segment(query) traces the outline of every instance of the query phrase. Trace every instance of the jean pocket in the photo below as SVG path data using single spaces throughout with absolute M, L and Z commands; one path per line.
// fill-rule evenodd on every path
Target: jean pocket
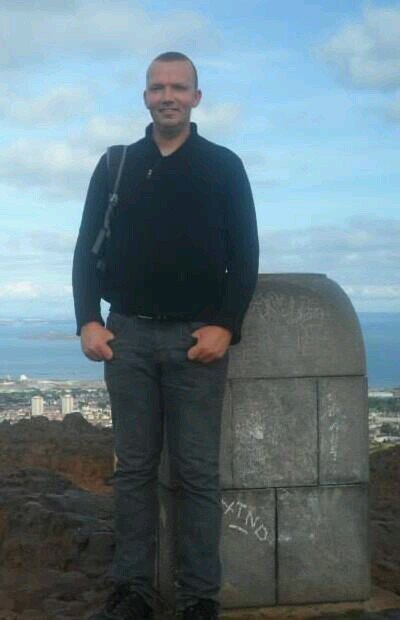
M 122 336 L 125 333 L 129 326 L 129 317 L 115 312 L 110 312 L 107 319 L 106 323 L 106 327 L 112 332 L 115 338 Z
M 204 321 L 187 321 L 185 322 L 184 331 L 184 336 L 185 340 L 188 339 L 191 343 L 192 347 L 198 341 L 197 337 L 192 335 L 194 331 L 208 324 Z

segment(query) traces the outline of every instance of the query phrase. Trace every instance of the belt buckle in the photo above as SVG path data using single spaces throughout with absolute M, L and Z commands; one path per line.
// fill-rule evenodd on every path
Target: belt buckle
M 179 320 L 179 318 L 174 316 L 163 313 L 164 314 L 151 315 L 147 315 L 137 314 L 136 316 L 139 318 L 151 320 L 171 321 L 175 320 Z
M 168 320 L 170 317 L 166 314 L 148 315 L 144 315 L 138 314 L 137 316 L 140 318 L 152 320 Z

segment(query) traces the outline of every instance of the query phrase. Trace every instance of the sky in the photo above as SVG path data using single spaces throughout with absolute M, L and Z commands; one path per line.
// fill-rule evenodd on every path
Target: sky
M 140 140 L 151 119 L 142 99 L 147 65 L 160 53 L 171 50 L 185 52 L 197 66 L 203 99 L 191 117 L 201 135 L 236 152 L 243 160 L 252 188 L 256 207 L 260 245 L 260 273 L 304 272 L 323 273 L 343 287 L 357 311 L 400 312 L 400 153 L 400 1 L 324 0 L 238 0 L 187 0 L 2 0 L 0 4 L 0 74 L 0 318 L 24 317 L 73 318 L 71 278 L 72 257 L 89 180 L 96 163 L 108 146 Z

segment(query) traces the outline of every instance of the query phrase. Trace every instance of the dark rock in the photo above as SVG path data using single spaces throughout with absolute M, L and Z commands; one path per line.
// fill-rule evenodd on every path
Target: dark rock
M 372 575 L 375 583 L 400 595 L 400 445 L 392 447 L 380 450 L 370 455 L 370 500 L 371 522 L 372 563 Z
M 91 424 L 78 412 L 72 412 L 72 413 L 65 415 L 61 423 L 64 428 L 73 432 L 85 432 L 98 434 L 95 432 L 97 431 L 96 427 Z
M 104 590 L 103 576 L 112 559 L 114 542 L 112 524 L 113 510 L 112 497 L 92 494 L 76 487 L 57 472 L 31 468 L 0 475 L 0 487 L 2 491 L 0 499 L 0 609 L 22 614 L 26 610 L 33 610 L 53 618 L 73 617 L 79 618 L 95 598 L 90 592 Z
M 113 445 L 111 431 L 88 426 L 81 416 L 73 415 L 66 423 L 48 421 L 45 417 L 12 425 L 0 425 L 0 620 L 58 620 L 70 618 L 82 620 L 101 605 L 111 588 L 105 577 L 114 553 L 113 508 L 112 490 L 103 482 L 112 472 Z M 373 573 L 375 583 L 400 595 L 400 446 L 373 453 L 370 459 L 371 482 L 370 497 Z M 400 620 L 400 610 L 387 604 L 380 612 L 359 611 L 312 615 L 321 619 L 350 618 Z M 223 617 L 250 617 L 226 613 Z M 268 616 L 260 612 L 259 617 L 273 617 L 269 607 Z
M 45 416 L 39 416 L 29 419 L 24 419 L 12 425 L 0 425 L 0 472 L 8 472 L 31 467 L 43 468 L 61 473 L 78 487 L 96 493 L 111 494 L 112 490 L 108 481 L 113 474 L 114 448 L 112 430 L 93 426 L 79 413 L 70 413 L 61 421 L 49 421 Z

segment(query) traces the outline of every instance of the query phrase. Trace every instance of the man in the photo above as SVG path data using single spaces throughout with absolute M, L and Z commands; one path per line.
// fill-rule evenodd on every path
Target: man
M 187 620 L 218 618 L 221 570 L 218 550 L 221 524 L 221 501 L 219 481 L 219 450 L 221 417 L 228 362 L 228 347 L 240 341 L 242 323 L 257 281 L 259 251 L 256 218 L 250 186 L 241 160 L 231 151 L 198 136 L 196 124 L 190 122 L 191 111 L 201 100 L 196 68 L 188 57 L 174 51 L 159 55 L 148 67 L 144 101 L 153 119 L 144 138 L 129 146 L 120 184 L 119 201 L 111 222 L 111 234 L 105 245 L 105 275 L 100 278 L 92 248 L 103 222 L 110 188 L 105 155 L 101 157 L 90 182 L 74 257 L 73 286 L 78 333 L 84 354 L 91 360 L 105 361 L 105 379 L 110 396 L 117 463 L 114 479 L 116 550 L 108 577 L 114 586 L 103 610 L 92 618 L 128 620 L 153 617 L 156 593 L 153 587 L 158 510 L 156 481 L 165 425 L 171 468 L 179 484 L 178 505 L 180 570 L 177 591 L 177 617 Z M 100 312 L 101 296 L 112 303 L 106 327 Z

